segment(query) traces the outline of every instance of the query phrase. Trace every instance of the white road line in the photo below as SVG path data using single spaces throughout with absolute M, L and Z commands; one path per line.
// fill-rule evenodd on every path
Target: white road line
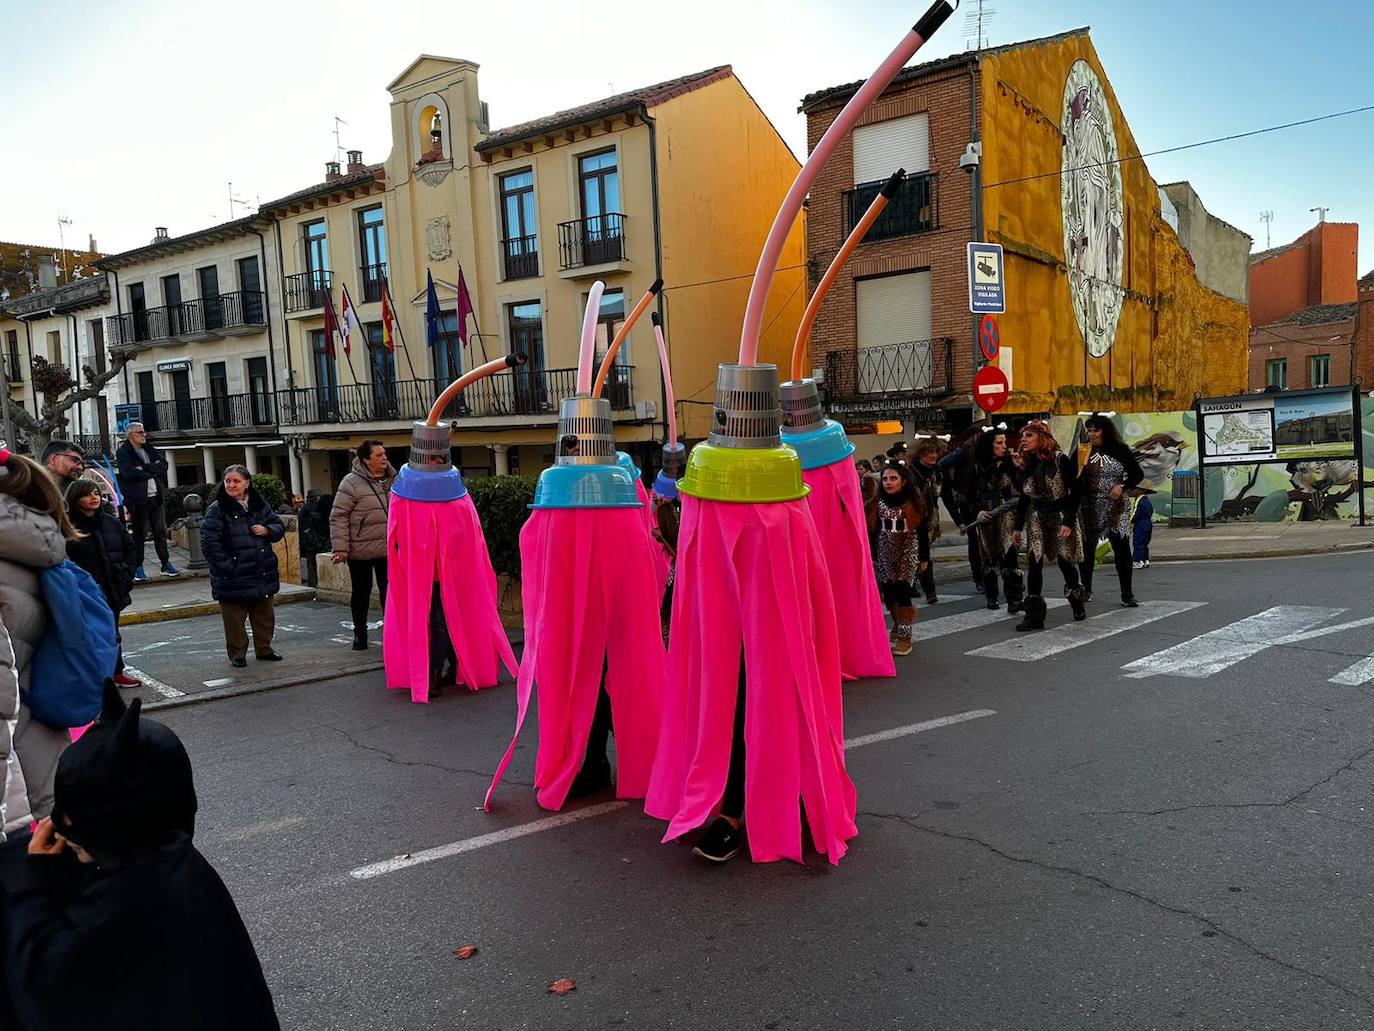
M 1360 686 L 1374 680 L 1374 657 L 1362 659 L 1338 674 L 1330 678 L 1331 683 L 1348 686 Z
M 185 693 L 155 678 L 135 667 L 125 664 L 124 673 L 139 681 L 144 685 L 166 698 L 174 698 L 183 697 Z
M 1205 602 L 1153 600 L 1142 602 L 1139 608 L 1111 610 L 1086 621 L 1066 624 L 1041 633 L 1023 634 L 970 651 L 965 655 L 1028 662 L 1036 661 L 1134 629 L 1202 606 Z
M 964 722 L 997 714 L 995 710 L 980 709 L 890 729 L 849 739 L 845 743 L 846 750 L 851 750 L 869 745 Z
M 1167 675 L 1198 679 L 1206 678 L 1274 646 L 1297 643 L 1305 632 L 1342 613 L 1346 609 L 1306 606 L 1277 606 L 1122 666 L 1128 677 L 1139 678 Z
M 1004 608 L 993 610 L 984 607 L 950 615 L 927 619 L 920 615 L 913 629 L 913 642 L 921 642 L 996 623 L 1015 624 L 1015 617 L 1008 615 Z M 1067 602 L 1061 598 L 1050 598 L 1045 600 L 1049 608 L 1066 606 Z M 929 612 L 928 608 L 923 607 L 918 610 L 922 614 Z
M 368 879 L 512 840 L 626 808 L 629 804 L 624 801 L 615 801 L 571 811 L 531 822 L 506 828 L 486 834 L 367 865 L 350 871 L 349 877 L 360 880 Z

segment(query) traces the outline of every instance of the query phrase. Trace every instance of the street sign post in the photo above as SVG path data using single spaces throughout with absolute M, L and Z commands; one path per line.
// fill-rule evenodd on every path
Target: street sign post
M 988 314 L 981 319 L 979 331 L 979 345 L 985 361 L 992 362 L 996 360 L 1000 344 L 1000 333 L 996 316 Z
M 972 390 L 975 403 L 988 414 L 993 414 L 1002 408 L 1008 401 L 1010 390 L 1010 385 L 1005 373 L 998 366 L 988 365 L 980 369 L 973 378 Z
M 1005 312 L 1004 256 L 1002 245 L 971 241 L 967 246 L 969 287 L 969 310 L 975 314 L 1000 314 Z

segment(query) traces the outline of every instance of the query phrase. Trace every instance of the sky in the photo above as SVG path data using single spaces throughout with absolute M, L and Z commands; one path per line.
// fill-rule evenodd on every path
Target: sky
M 421 52 L 474 60 L 493 129 L 640 86 L 727 62 L 797 154 L 805 149 L 805 123 L 797 104 L 807 92 L 866 77 L 928 5 L 890 0 L 601 0 L 594 4 L 547 0 L 499 3 L 335 0 L 329 4 L 262 0 L 71 0 L 59 5 L 0 0 L 0 21 L 5 37 L 0 133 L 0 239 L 56 246 L 60 229 L 69 245 L 93 235 L 103 252 L 145 245 L 160 225 L 177 235 L 231 218 L 230 192 L 252 206 L 323 180 L 324 162 L 335 157 L 335 117 L 344 149 L 360 148 L 368 162 L 384 160 L 391 144 L 387 84 Z M 996 0 L 985 38 L 993 46 L 1087 26 L 1138 144 L 1145 152 L 1374 104 L 1366 41 L 1374 37 L 1374 4 L 1261 0 Z M 1260 211 L 1273 211 L 1272 245 L 1288 242 L 1317 222 L 1313 207 L 1326 206 L 1328 220 L 1362 222 L 1360 273 L 1374 268 L 1374 111 L 1154 158 L 1147 163 L 1157 182 L 1190 179 L 1210 211 L 1266 244 Z M 924 61 L 966 48 L 964 14 L 977 0 L 964 0 L 959 12 L 917 57 Z

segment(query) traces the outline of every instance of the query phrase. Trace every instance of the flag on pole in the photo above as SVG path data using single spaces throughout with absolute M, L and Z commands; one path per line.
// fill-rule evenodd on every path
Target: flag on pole
M 432 276 L 432 272 L 427 270 L 427 298 L 425 315 L 427 332 L 427 342 L 432 351 L 440 346 L 442 329 L 441 324 L 441 312 Z
M 465 347 L 469 346 L 468 321 L 469 317 L 475 315 L 475 310 L 467 286 L 462 268 L 459 265 L 459 271 L 457 291 L 457 308 L 458 334 L 461 344 Z
M 395 319 L 389 296 L 389 289 L 383 284 L 381 307 L 382 341 L 385 348 L 394 354 L 395 348 L 394 325 Z
M 351 301 L 346 285 L 343 285 L 342 317 L 341 324 L 341 334 L 345 355 L 351 355 L 351 342 L 356 331 L 356 338 L 361 341 L 365 340 L 365 332 L 356 312 L 356 308 Z
M 325 353 L 331 360 L 336 358 L 335 338 L 339 331 L 338 320 L 334 308 L 331 294 L 326 291 L 325 296 L 324 317 Z

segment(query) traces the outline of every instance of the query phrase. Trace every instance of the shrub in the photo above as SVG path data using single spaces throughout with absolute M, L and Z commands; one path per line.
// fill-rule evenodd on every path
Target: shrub
M 252 479 L 252 485 L 273 511 L 291 511 L 291 496 L 282 480 L 274 474 L 264 473 L 254 475 Z
M 530 514 L 529 505 L 534 499 L 535 476 L 492 476 L 468 481 L 467 486 L 480 518 L 495 573 L 520 577 L 519 534 Z
M 191 494 L 198 494 L 202 501 L 201 511 L 202 515 L 216 498 L 219 484 L 201 484 L 197 485 L 172 487 L 168 489 L 165 511 L 168 523 L 185 517 L 184 498 Z

